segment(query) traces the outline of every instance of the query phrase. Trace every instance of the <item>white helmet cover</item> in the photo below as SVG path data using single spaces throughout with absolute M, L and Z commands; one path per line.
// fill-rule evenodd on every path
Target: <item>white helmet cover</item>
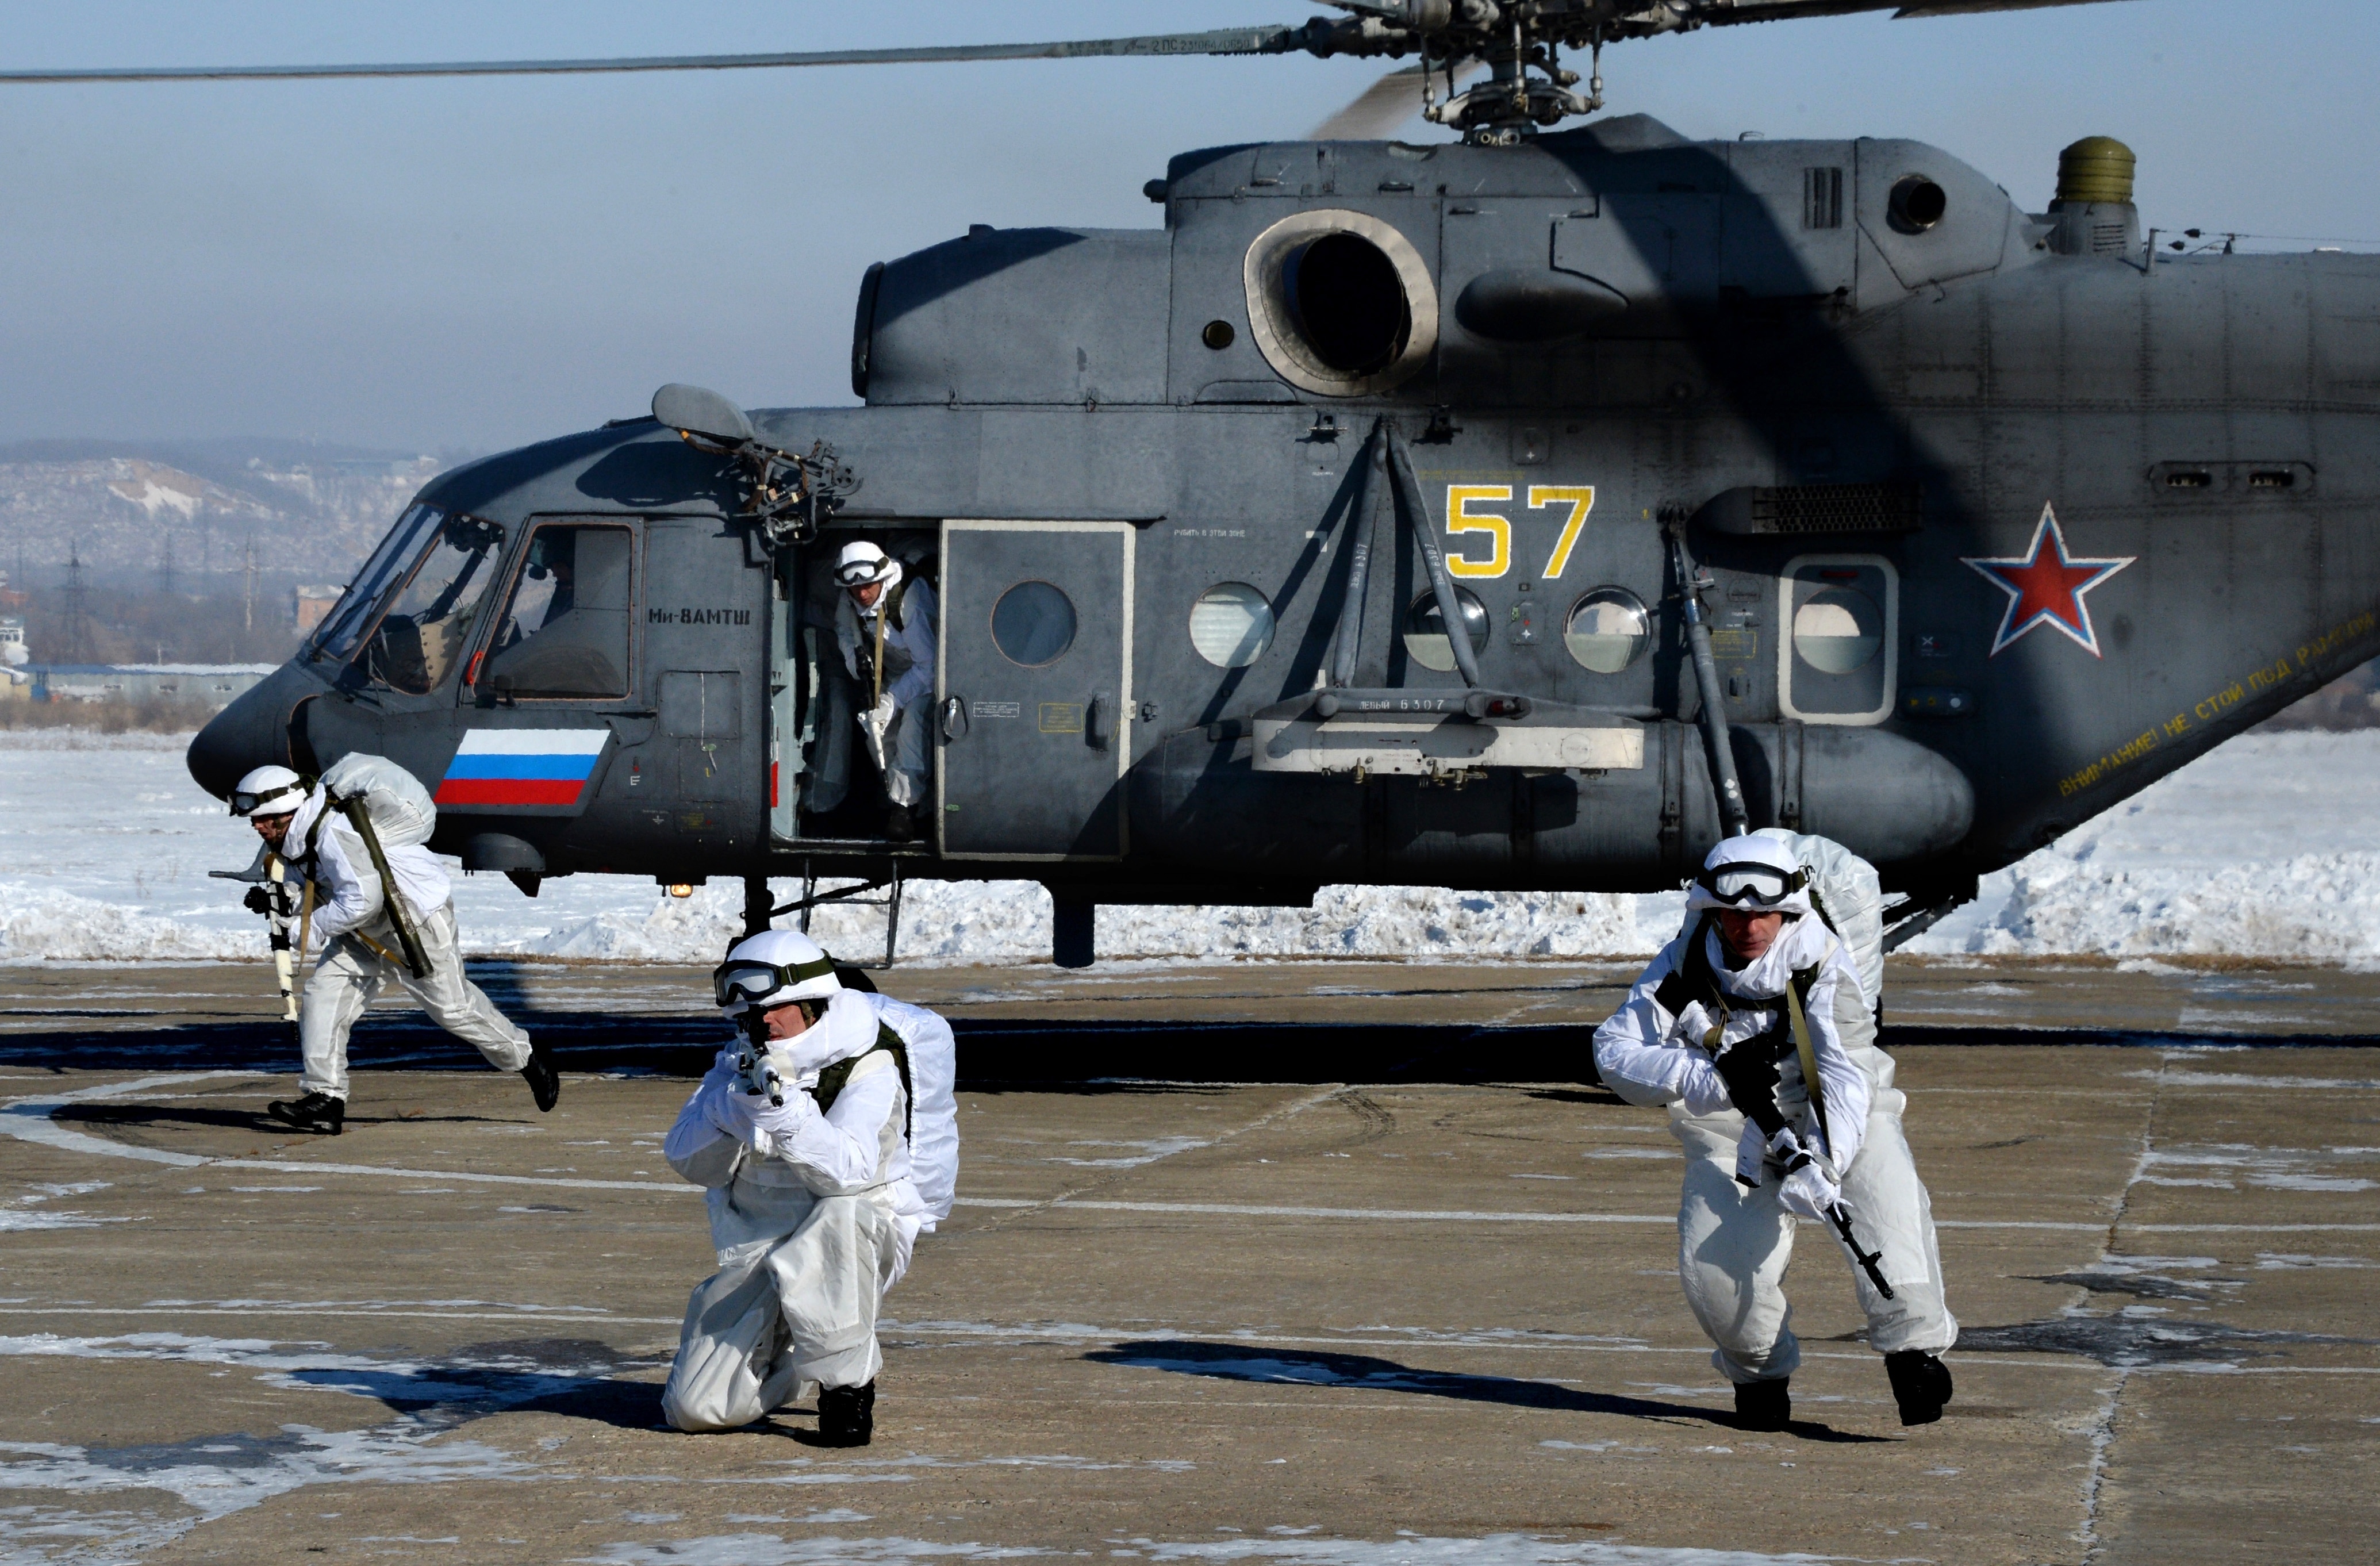
M 308 792 L 303 780 L 290 768 L 270 764 L 251 771 L 238 781 L 229 796 L 230 813 L 238 817 L 269 816 L 293 813 L 302 804 Z
M 1718 909 L 1753 913 L 1779 912 L 1794 918 L 1812 912 L 1807 875 L 1790 846 L 1777 839 L 1755 834 L 1724 840 L 1713 848 L 1690 888 L 1687 912 Z
M 832 573 L 839 587 L 848 589 L 874 583 L 891 583 L 899 577 L 901 571 L 898 562 L 891 559 L 878 544 L 866 540 L 857 540 L 844 546 L 838 557 Z
M 831 957 L 811 938 L 793 930 L 769 930 L 747 938 L 732 947 L 725 961 L 714 970 L 714 998 L 725 1018 L 740 1018 L 753 1004 L 767 1010 L 801 999 L 830 999 L 842 989 Z

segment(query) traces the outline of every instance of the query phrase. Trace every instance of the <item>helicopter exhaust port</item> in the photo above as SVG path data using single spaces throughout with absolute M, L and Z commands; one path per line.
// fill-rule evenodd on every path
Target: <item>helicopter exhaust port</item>
M 1370 395 L 1391 390 L 1421 369 L 1436 347 L 1439 308 L 1436 286 L 1419 251 L 1397 228 L 1382 220 L 1354 212 L 1322 210 L 1294 213 L 1268 228 L 1250 245 L 1243 266 L 1251 334 L 1268 362 L 1283 379 L 1306 391 L 1335 396 Z

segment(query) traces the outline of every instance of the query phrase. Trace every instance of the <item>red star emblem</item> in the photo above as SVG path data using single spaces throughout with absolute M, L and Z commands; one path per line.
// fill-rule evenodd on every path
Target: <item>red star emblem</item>
M 1995 655 L 2042 624 L 2051 625 L 2095 657 L 2101 656 L 2084 595 L 2132 563 L 2137 557 L 2086 559 L 2070 557 L 2052 507 L 2046 506 L 2026 555 L 2019 558 L 1961 558 L 2008 595 L 2009 601 L 1989 654 Z

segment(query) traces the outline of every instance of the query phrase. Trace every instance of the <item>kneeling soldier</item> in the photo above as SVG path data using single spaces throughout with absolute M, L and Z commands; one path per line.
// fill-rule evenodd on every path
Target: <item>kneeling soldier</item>
M 866 1446 L 872 1436 L 875 1381 L 883 1361 L 875 1330 L 881 1297 L 907 1269 L 915 1239 L 948 1214 L 956 1167 L 954 1050 L 948 1025 L 932 1012 L 841 985 L 831 958 L 807 936 L 770 930 L 739 942 L 713 976 L 722 1014 L 743 1024 L 748 1042 L 722 1051 L 670 1130 L 663 1151 L 680 1175 L 705 1187 L 719 1271 L 695 1290 L 663 1400 L 664 1416 L 681 1431 L 721 1431 L 754 1422 L 817 1384 L 820 1440 L 833 1446 Z

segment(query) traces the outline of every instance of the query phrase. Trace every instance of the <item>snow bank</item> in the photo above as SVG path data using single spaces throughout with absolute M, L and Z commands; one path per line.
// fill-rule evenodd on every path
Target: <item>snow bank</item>
M 2380 844 L 2368 824 L 2380 818 L 2380 733 L 2261 734 L 2243 737 L 1984 883 L 1980 900 L 1912 946 L 1915 952 L 2135 956 L 2225 954 L 2368 965 L 2380 962 Z M 187 737 L 0 731 L 0 961 L 255 960 L 263 949 L 259 921 L 240 909 L 236 888 L 204 874 L 248 864 L 253 837 L 190 783 L 181 762 Z M 1424 960 L 1623 957 L 1649 953 L 1677 929 L 1681 897 L 1330 887 L 1308 909 L 1105 907 L 1099 911 L 1098 943 L 1103 958 L 1403 957 Z M 675 901 L 644 880 L 585 875 L 550 881 L 529 901 L 496 875 L 456 876 L 457 916 L 470 953 L 617 961 L 714 962 L 740 926 L 741 887 L 723 881 Z M 899 951 L 904 960 L 953 963 L 1040 961 L 1050 949 L 1050 899 L 1038 882 L 913 882 L 907 891 Z M 846 957 L 881 953 L 881 910 L 829 906 L 815 916 L 813 933 Z M 792 900 L 799 883 L 776 881 L 778 901 Z M 95 817 L 79 813 L 85 800 L 109 802 Z
M 1311 909 L 1104 906 L 1099 909 L 1097 941 L 1102 958 L 1404 956 L 1417 958 L 1629 955 L 1658 946 L 1637 929 L 1636 897 L 1604 894 L 1464 894 L 1438 890 L 1331 887 L 1319 892 Z M 467 939 L 477 950 L 546 956 L 713 963 L 741 929 L 742 888 L 721 883 L 681 901 L 660 897 L 642 910 L 620 909 L 500 939 L 464 917 Z M 903 959 L 957 963 L 1043 960 L 1051 949 L 1051 899 L 1039 883 L 1022 881 L 972 883 L 918 880 L 905 889 L 898 951 Z M 814 915 L 811 933 L 831 950 L 850 959 L 881 955 L 884 924 L 880 908 L 828 906 Z M 773 881 L 780 903 L 794 900 L 799 882 Z
M 1910 952 L 1998 954 L 2229 955 L 2368 965 L 2380 958 L 2380 731 L 2277 733 L 2244 735 L 1983 882 L 1977 903 L 1910 945 Z

